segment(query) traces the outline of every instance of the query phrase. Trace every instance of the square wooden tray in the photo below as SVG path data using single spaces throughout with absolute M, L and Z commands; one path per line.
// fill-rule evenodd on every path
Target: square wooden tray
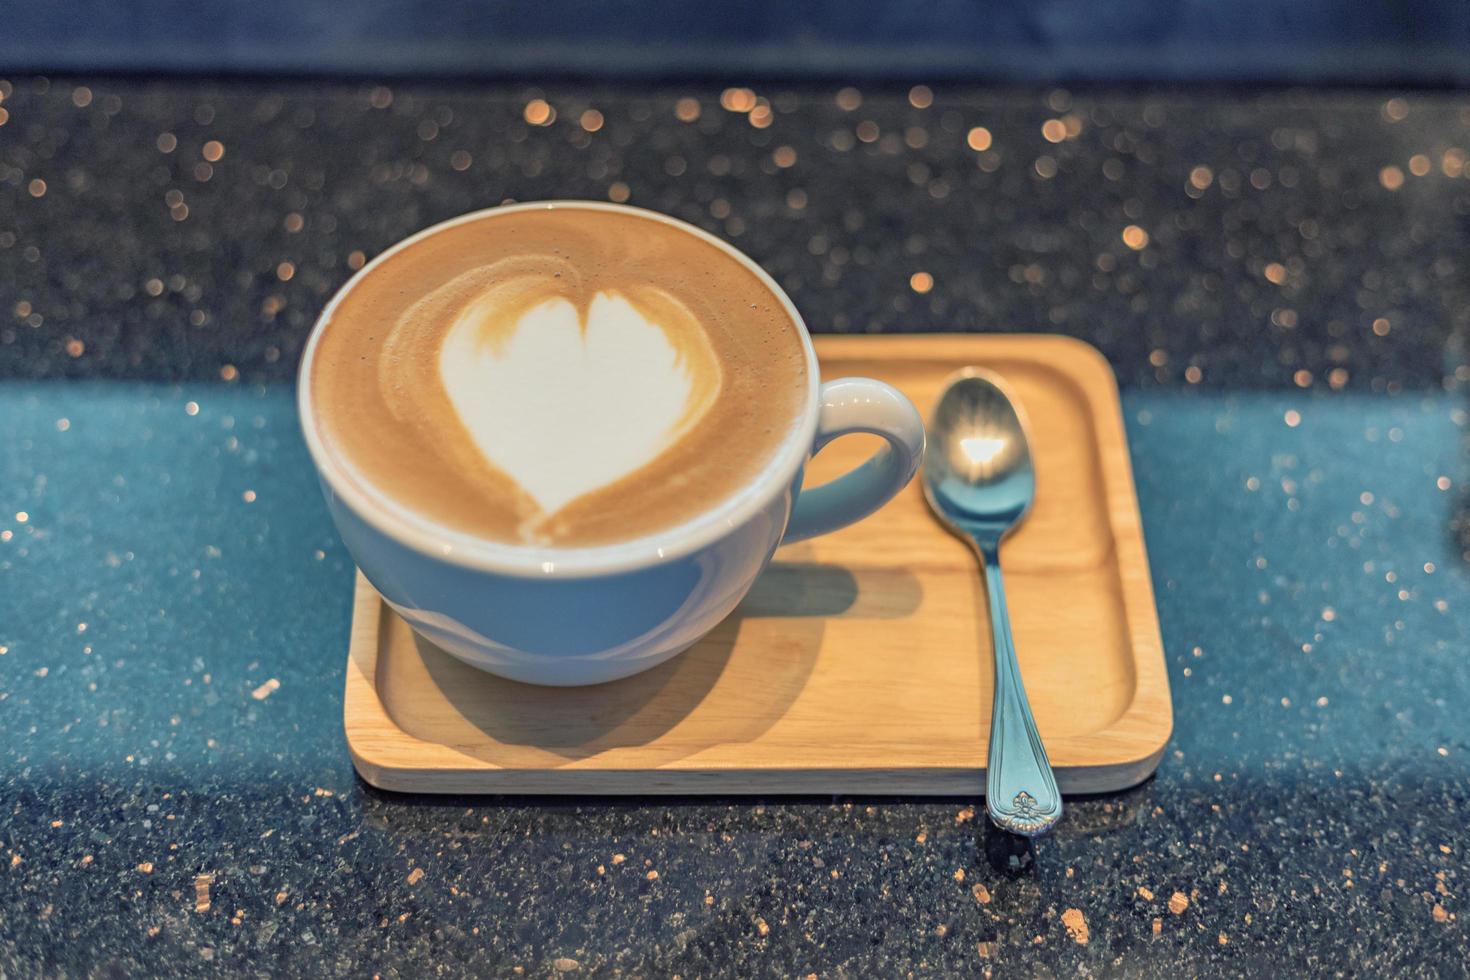
M 983 791 L 991 695 L 990 643 L 984 590 L 971 551 L 933 521 L 917 480 L 882 511 L 849 529 L 782 549 L 741 607 L 697 647 L 642 675 L 591 688 L 553 689 L 523 685 L 476 671 L 417 638 L 359 575 L 345 693 L 345 736 L 359 774 L 380 789 L 439 793 L 638 794 L 927 794 L 977 796 Z M 1001 550 L 1021 668 L 1041 732 L 1063 792 L 1114 791 L 1140 782 L 1155 770 L 1173 726 L 1170 694 L 1116 383 L 1107 363 L 1092 347 L 1058 336 L 819 337 L 823 376 L 864 375 L 885 379 L 907 393 L 927 416 L 945 377 L 964 364 L 980 364 L 1004 376 L 1029 417 L 1039 487 L 1034 510 Z M 835 442 L 812 462 L 811 486 L 859 462 L 877 444 L 867 436 Z

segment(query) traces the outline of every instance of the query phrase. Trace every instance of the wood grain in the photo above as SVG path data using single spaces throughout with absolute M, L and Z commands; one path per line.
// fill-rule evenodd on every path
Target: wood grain
M 389 790 L 449 793 L 668 794 L 814 793 L 978 795 L 983 787 L 990 700 L 989 631 L 983 591 L 970 550 L 932 520 L 917 480 L 887 507 L 857 526 L 781 550 L 741 607 L 698 646 L 652 671 L 614 683 L 579 689 L 538 689 L 470 669 L 415 636 L 359 575 L 346 686 L 345 727 L 352 759 L 367 782 Z M 1064 792 L 1113 791 L 1139 782 L 1156 768 L 1172 728 L 1173 710 L 1115 379 L 1103 358 L 1086 344 L 1055 336 L 823 337 L 816 342 L 825 378 L 863 374 L 895 383 L 927 414 L 948 374 L 964 364 L 984 365 L 1005 377 L 1027 416 L 1036 460 L 1038 493 L 1034 510 L 1001 550 L 1019 658 L 1040 730 Z M 808 468 L 811 486 L 862 461 L 876 440 L 855 436 L 830 445 Z

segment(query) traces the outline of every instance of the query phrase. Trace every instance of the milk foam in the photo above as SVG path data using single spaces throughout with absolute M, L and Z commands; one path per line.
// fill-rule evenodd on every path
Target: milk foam
M 363 488 L 429 524 L 503 543 L 583 548 L 631 540 L 687 523 L 747 487 L 782 447 L 811 397 L 804 339 L 780 297 L 742 263 L 685 229 L 629 213 L 559 206 L 496 212 L 446 226 L 379 261 L 340 298 L 318 338 L 308 380 L 323 439 Z
M 592 295 L 584 314 L 566 297 L 550 297 L 527 310 L 506 330 L 499 325 L 505 312 L 498 301 L 504 290 L 498 289 L 467 305 L 445 335 L 439 355 L 440 378 L 451 405 L 486 461 L 516 482 L 548 516 L 575 499 L 614 482 L 652 461 L 702 418 L 720 390 L 719 360 L 698 328 L 670 337 L 674 325 L 656 322 L 624 294 L 605 290 Z

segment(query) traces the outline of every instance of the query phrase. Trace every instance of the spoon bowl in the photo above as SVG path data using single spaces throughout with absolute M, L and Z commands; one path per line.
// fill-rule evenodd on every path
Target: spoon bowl
M 977 368 L 966 368 L 950 378 L 930 419 L 923 479 L 925 496 L 939 520 L 976 549 L 987 585 L 995 665 L 994 697 L 986 784 L 986 805 L 992 821 L 1002 829 L 1030 837 L 1046 832 L 1059 820 L 1063 804 L 1026 696 L 1010 626 L 999 559 L 1001 542 L 1028 514 L 1036 492 L 1035 471 L 1022 414 L 998 377 Z
M 976 532 L 1001 538 L 1026 516 L 1035 494 L 1035 474 L 1024 424 L 1014 404 L 996 378 L 978 369 L 968 367 L 950 380 L 934 412 L 928 429 L 931 447 L 925 459 L 924 487 L 931 506 L 944 522 L 961 525 L 969 537 Z

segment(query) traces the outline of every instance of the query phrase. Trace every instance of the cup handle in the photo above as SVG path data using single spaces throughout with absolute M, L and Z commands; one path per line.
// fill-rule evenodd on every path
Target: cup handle
M 869 433 L 883 437 L 888 443 L 861 466 L 821 486 L 800 491 L 782 542 L 791 543 L 842 528 L 875 512 L 908 484 L 922 461 L 925 444 L 924 426 L 917 410 L 905 396 L 887 383 L 867 378 L 844 378 L 821 385 L 818 425 L 812 451 L 813 456 L 833 440 L 848 434 Z

